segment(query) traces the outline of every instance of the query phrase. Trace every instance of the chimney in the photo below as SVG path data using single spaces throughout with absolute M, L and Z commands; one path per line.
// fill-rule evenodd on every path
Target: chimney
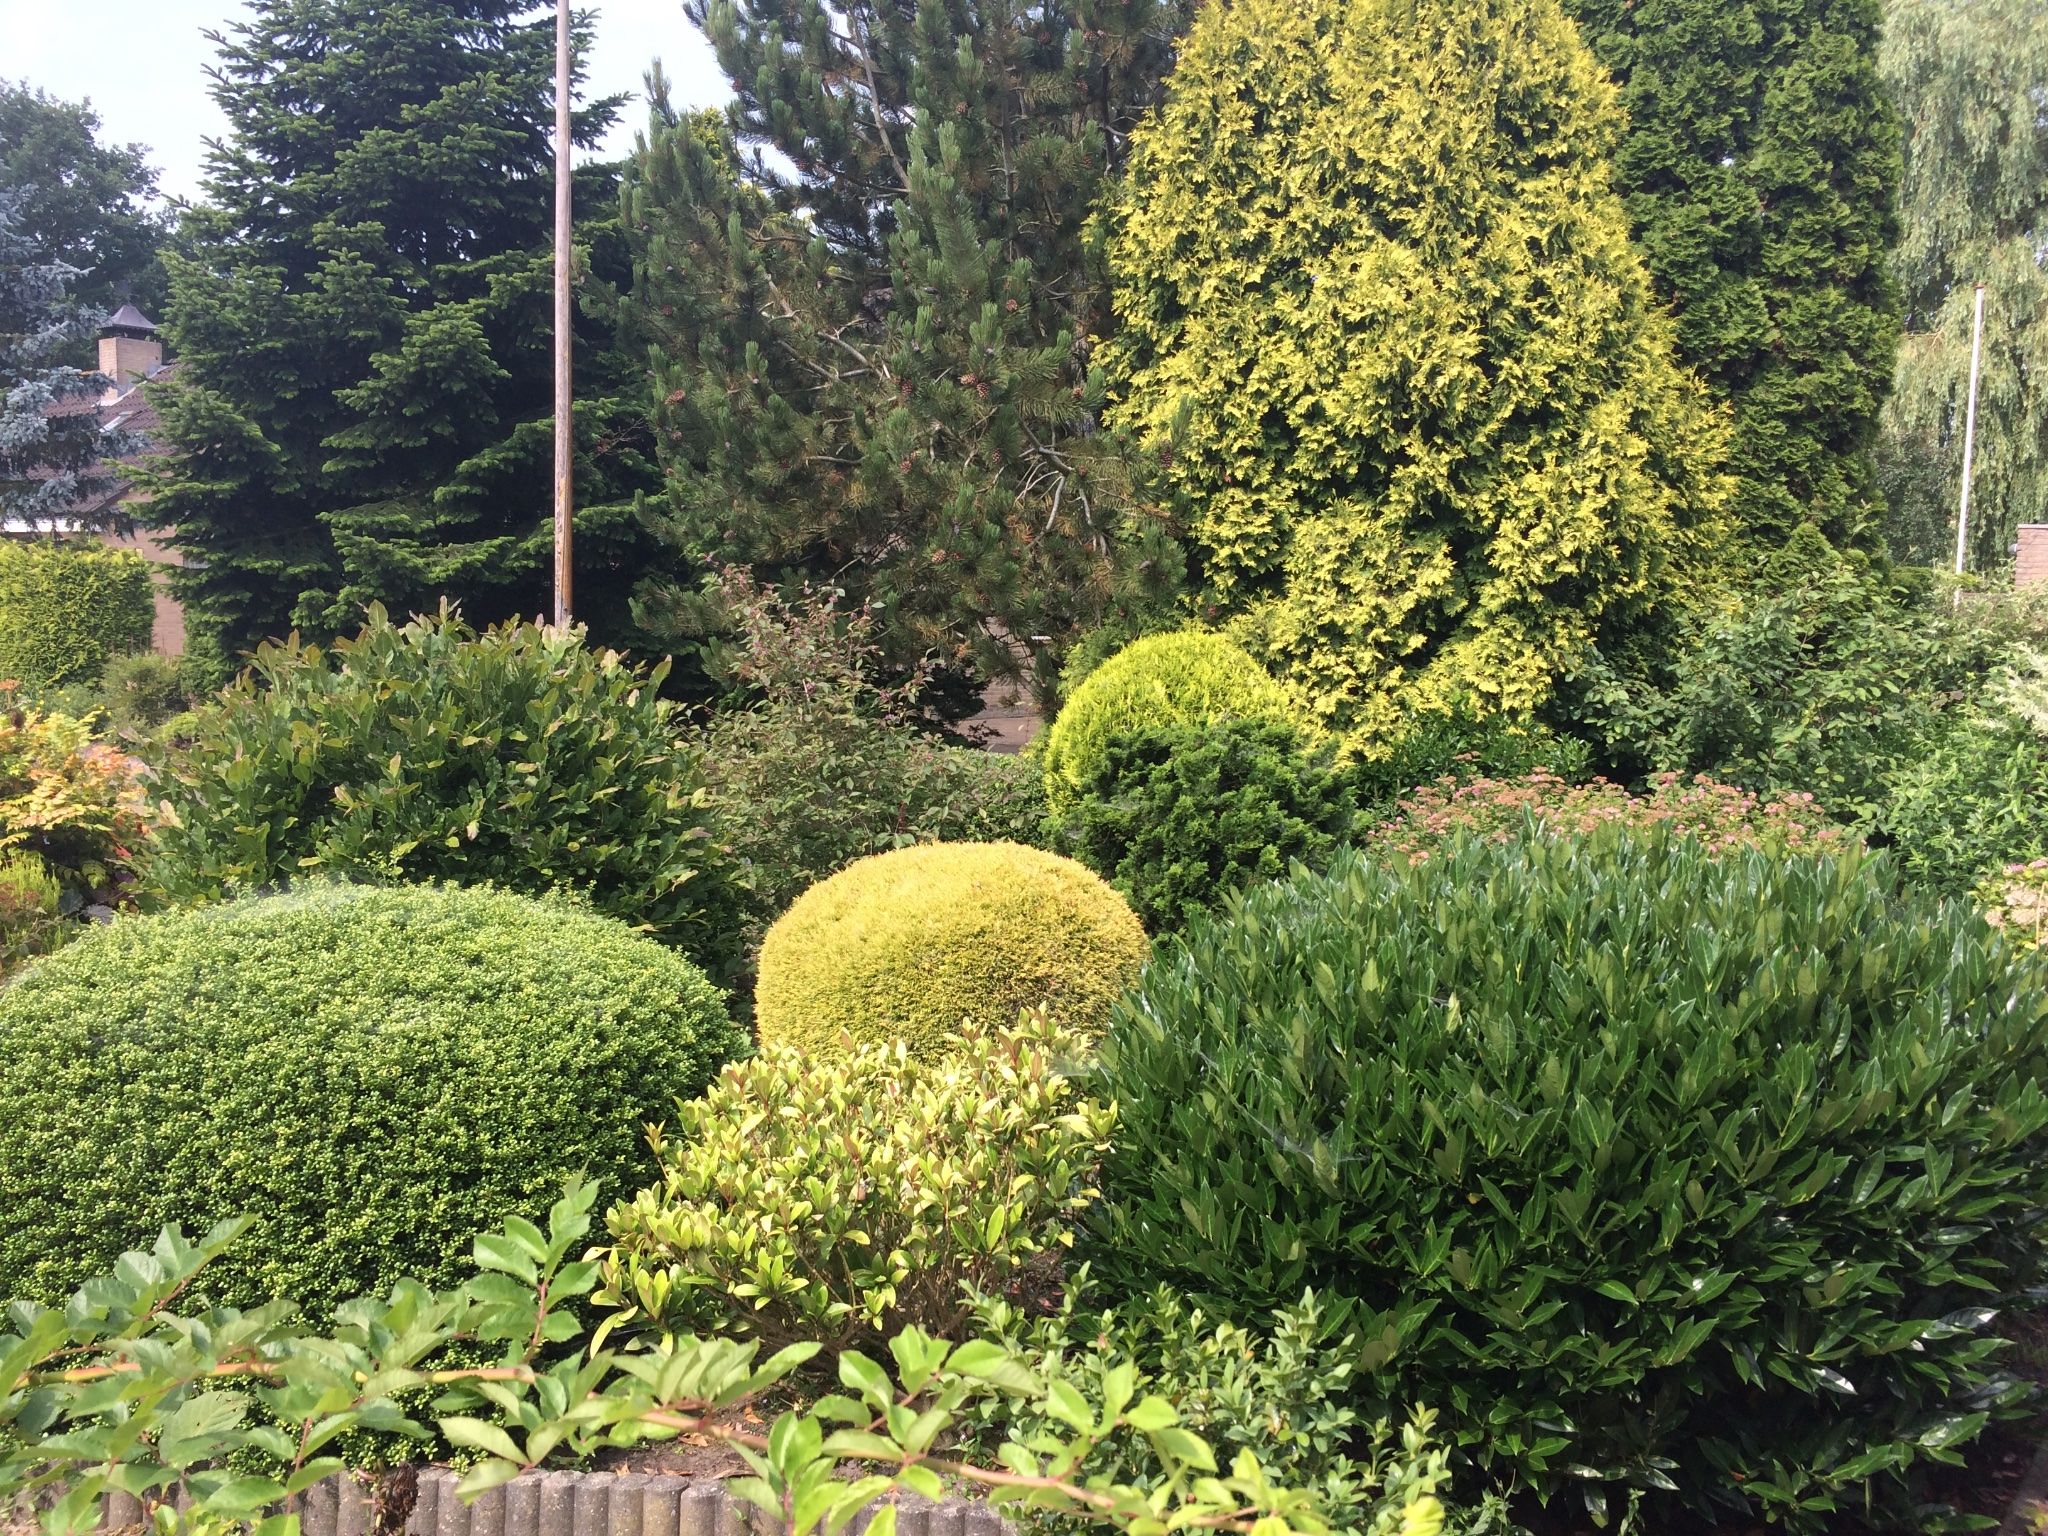
M 111 318 L 103 329 L 99 342 L 99 372 L 111 380 L 112 384 L 102 398 L 102 404 L 112 403 L 133 388 L 137 381 L 151 376 L 162 367 L 163 351 L 156 326 L 131 304 L 124 304 Z

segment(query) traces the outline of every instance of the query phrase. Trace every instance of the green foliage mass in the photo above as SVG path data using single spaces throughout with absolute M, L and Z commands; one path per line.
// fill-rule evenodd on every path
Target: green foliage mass
M 1876 65 L 1882 0 L 1565 0 L 1595 54 L 1619 81 L 1628 127 L 1615 152 L 1615 177 L 1659 300 L 1676 318 L 1678 358 L 1734 409 L 1735 431 L 1729 465 L 1738 480 L 1733 509 L 1739 536 L 1755 549 L 1773 549 L 1806 523 L 1840 547 L 1875 545 L 1881 520 L 1870 454 L 1898 334 L 1899 305 L 1889 252 L 1898 235 L 1899 125 Z
M 901 1040 L 921 1059 L 938 1060 L 949 1054 L 963 1025 L 1002 1028 L 1027 1008 L 1043 1007 L 1061 1025 L 1089 1034 L 1099 1030 L 1111 1004 L 1136 975 L 1150 948 L 1142 926 L 1122 897 L 1090 870 L 1070 859 L 1018 844 L 938 844 L 903 848 L 861 860 L 805 892 L 769 931 L 761 947 L 755 1017 L 763 1046 L 788 1043 L 816 1054 L 841 1050 L 845 1036 L 857 1044 Z
M 1072 692 L 1045 735 L 1040 753 L 1048 801 L 1056 815 L 1070 808 L 1083 787 L 1100 770 L 1115 739 L 1140 730 L 1242 719 L 1290 725 L 1297 715 L 1286 693 L 1251 655 L 1221 635 L 1192 629 L 1148 636 L 1132 642 L 1093 670 Z
M 590 650 L 581 631 L 508 624 L 476 633 L 447 612 L 396 626 L 375 610 L 367 627 L 327 651 L 297 642 L 260 647 L 249 672 L 188 720 L 177 741 L 157 748 L 157 789 L 164 814 L 149 851 L 147 881 L 156 895 L 181 903 L 262 888 L 315 873 L 382 882 L 451 880 L 535 893 L 565 889 L 721 970 L 735 957 L 734 901 L 723 855 L 713 837 L 701 765 L 657 691 L 666 667 L 643 673 L 613 653 Z
M 1881 59 L 1884 79 L 1905 120 L 1905 176 L 1901 200 L 1903 230 L 1898 265 L 1907 296 L 1907 327 L 1884 425 L 1889 456 L 1900 471 L 1893 482 L 1894 541 L 1904 555 L 1947 563 L 1955 546 L 1956 488 L 1960 485 L 1976 281 L 1985 282 L 1986 294 L 1968 561 L 1983 572 L 2004 571 L 2020 524 L 2048 519 L 2048 112 L 2048 32 L 2032 0 L 1889 0 Z
M 891 1530 L 899 1492 L 936 1500 L 970 1483 L 1015 1515 L 1082 1517 L 1115 1531 L 1201 1530 L 1250 1522 L 1265 1536 L 1326 1536 L 1333 1528 L 1317 1496 L 1270 1475 L 1253 1449 L 1239 1449 L 1226 1467 L 1165 1396 L 1141 1388 L 1137 1363 L 1124 1357 L 1046 1380 L 1017 1352 L 978 1338 L 957 1346 L 913 1326 L 888 1339 L 887 1364 L 851 1351 L 838 1359 L 839 1392 L 777 1413 L 817 1346 L 798 1344 L 761 1360 L 757 1344 L 684 1335 L 660 1356 L 585 1352 L 575 1301 L 593 1288 L 596 1265 L 580 1259 L 598 1186 L 577 1178 L 540 1225 L 516 1214 L 474 1241 L 475 1275 L 439 1293 L 410 1277 L 338 1314 L 331 1334 L 308 1325 L 292 1299 L 249 1310 L 192 1305 L 240 1234 L 232 1221 L 194 1241 L 172 1227 L 57 1307 L 10 1305 L 0 1338 L 0 1499 L 11 1509 L 40 1507 L 49 1536 L 83 1536 L 102 1524 L 107 1493 L 142 1500 L 145 1523 L 223 1533 L 275 1529 L 296 1519 L 284 1501 L 338 1472 L 337 1438 L 360 1427 L 396 1444 L 430 1438 L 414 1401 L 423 1372 L 436 1367 L 435 1422 L 443 1438 L 476 1456 L 455 1492 L 467 1502 L 558 1456 L 581 1464 L 601 1449 L 686 1437 L 739 1452 L 756 1474 L 725 1485 L 761 1536 L 834 1536 L 872 1521 Z M 1368 1511 L 1343 1528 L 1367 1536 L 1434 1536 L 1444 1528 L 1448 1459 L 1418 1412 L 1398 1458 L 1387 1458 Z M 1034 1425 L 994 1447 L 994 1467 L 952 1454 L 956 1425 L 994 1416 Z M 1142 1448 L 1135 1482 L 1080 1474 L 1110 1444 Z M 499 1363 L 480 1367 L 458 1355 L 479 1346 Z
M 0 539 L 0 680 L 14 680 L 30 690 L 98 682 L 112 657 L 148 647 L 155 615 L 151 565 L 133 552 L 93 543 L 76 544 Z
M 1137 729 L 1112 739 L 1100 765 L 1084 783 L 1070 811 L 1052 821 L 1053 845 L 1103 875 L 1125 896 L 1151 933 L 1178 929 L 1200 912 L 1217 907 L 1229 892 L 1285 875 L 1293 862 L 1321 868 L 1352 826 L 1353 803 L 1345 775 L 1332 764 L 1328 751 L 1306 752 L 1293 729 L 1264 722 L 1231 720 L 1208 725 Z
M 0 853 L 0 981 L 25 962 L 56 947 L 66 932 L 59 910 L 63 892 L 56 878 L 38 855 L 9 850 Z
M 1609 180 L 1621 122 L 1614 89 L 1551 1 L 1255 0 L 1202 12 L 1184 45 L 1165 108 L 1138 133 L 1107 236 L 1120 327 L 1103 354 L 1115 388 L 1111 419 L 1169 458 L 1168 477 L 1189 500 L 1207 594 L 1318 718 L 1370 755 L 1402 730 L 1406 716 L 1468 696 L 1491 710 L 1528 711 L 1603 638 L 1628 629 L 1672 586 L 1674 568 L 1696 583 L 1723 497 L 1723 426 L 1671 354 L 1671 340 Z
M 710 660 L 710 672 L 730 685 L 734 696 L 714 712 L 701 737 L 718 838 L 734 857 L 749 949 L 798 894 L 856 859 L 885 849 L 928 841 L 1030 841 L 1038 835 L 1044 806 L 1040 772 L 1031 762 L 951 744 L 919 728 L 922 702 L 916 685 L 890 684 L 872 608 L 841 609 L 837 593 L 776 594 L 729 568 L 718 582 L 717 600 L 734 635 Z
M 1582 838 L 1465 839 L 1416 864 L 1345 857 L 1327 874 L 1262 888 L 1163 948 L 1111 1021 L 1098 1092 L 1120 1106 L 1098 1236 L 1101 1260 L 1128 1285 L 1174 1284 L 1238 1321 L 1258 1319 L 1308 1286 L 1347 1306 L 1368 1406 L 1418 1393 L 1497 1483 L 1600 1512 L 1640 1498 L 1672 1515 L 1658 1491 L 1728 1521 L 1766 1517 L 1809 1528 L 1828 1510 L 1892 1505 L 1902 1473 L 1947 1459 L 2023 1392 L 1997 1369 L 1992 1319 L 2042 1278 L 2035 1214 L 2048 1194 L 2048 976 L 1967 908 L 1907 895 L 1857 857 L 1791 856 L 1616 829 Z
M 1100 429 L 1105 386 L 1091 349 L 1110 324 L 1106 277 L 1087 227 L 1135 122 L 1156 95 L 1191 0 L 1083 0 L 1050 8 L 1006 0 L 967 9 L 794 0 L 692 3 L 737 97 L 724 118 L 676 115 L 659 96 L 646 144 L 628 169 L 623 203 L 635 274 L 629 333 L 646 351 L 666 497 L 655 509 L 684 566 L 708 559 L 745 565 L 769 580 L 798 573 L 842 583 L 885 615 L 880 640 L 893 666 L 935 654 L 947 669 L 983 677 L 1023 674 L 1047 695 L 1067 645 L 1109 613 L 1156 604 L 1176 589 L 1184 567 L 1159 497 L 1120 436 Z M 650 627 L 689 633 L 693 620 L 668 583 L 654 582 L 641 607 Z
M 61 100 L 24 82 L 0 80 L 0 192 L 17 192 L 21 199 L 19 228 L 42 258 L 74 268 L 73 299 L 91 313 L 109 312 L 130 301 L 149 314 L 157 313 L 164 278 L 158 256 L 167 223 L 154 206 L 157 177 L 144 146 L 101 143 L 101 119 L 90 103 Z M 89 343 L 67 360 L 88 368 L 93 360 Z
M 250 1306 L 283 1294 L 323 1309 L 410 1276 L 440 1284 L 460 1272 L 460 1247 L 493 1211 L 543 1201 L 579 1170 L 621 1194 L 641 1174 L 640 1128 L 746 1048 L 716 989 L 689 963 L 612 921 L 573 906 L 480 889 L 327 887 L 118 922 L 90 932 L 0 990 L 0 1094 L 11 1107 L 9 1133 L 0 1146 L 0 1294 L 55 1300 L 167 1221 L 203 1228 L 242 1213 L 254 1218 L 252 1238 L 213 1272 L 214 1299 Z
M 228 658 L 297 629 L 322 637 L 352 629 L 370 601 L 430 613 L 447 596 L 483 622 L 545 611 L 551 597 L 551 272 L 554 22 L 522 0 L 259 0 L 220 35 L 211 92 L 227 126 L 208 154 L 203 199 L 182 222 L 163 321 L 182 367 L 155 398 L 161 418 L 146 515 L 189 559 L 175 579 L 193 635 Z M 627 591 L 649 563 L 629 503 L 653 482 L 640 399 L 625 403 L 606 328 L 592 323 L 576 337 L 577 604 L 609 639 L 626 639 Z M 575 235 L 587 293 L 625 272 L 614 226 L 586 221 Z M 609 209 L 614 178 L 601 166 L 578 172 L 577 206 Z M 615 116 L 616 100 L 601 100 L 575 114 L 575 141 L 592 146 Z
M 1140 1387 L 1174 1403 L 1188 1427 L 1224 1451 L 1251 1450 L 1282 1480 L 1313 1498 L 1320 1513 L 1339 1530 L 1394 1536 L 1388 1507 L 1407 1503 L 1403 1490 L 1436 1488 L 1446 1467 L 1426 1450 L 1437 1416 L 1423 1409 L 1396 1434 L 1391 1421 L 1364 1419 L 1355 1402 L 1355 1336 L 1344 1332 L 1328 1303 L 1311 1293 L 1276 1311 L 1257 1328 L 1211 1319 L 1167 1286 L 1104 1312 L 1081 1304 L 1094 1298 L 1084 1273 L 1069 1285 L 1059 1308 L 1043 1310 L 984 1295 L 977 1308 L 980 1331 L 1029 1359 L 1044 1377 L 1082 1390 L 1105 1369 L 1129 1361 L 1138 1369 Z M 1084 1465 L 1086 1473 L 1146 1487 L 1155 1478 L 1145 1447 L 1135 1435 L 1106 1438 Z M 1490 1497 L 1471 1509 L 1452 1509 L 1442 1528 L 1453 1535 L 1510 1529 Z M 1019 1404 L 1005 1424 L 1012 1438 L 1051 1430 L 1058 1421 Z
M 779 1346 L 806 1339 L 844 1350 L 876 1332 L 913 1324 L 948 1334 L 960 1331 L 972 1310 L 964 1288 L 1011 1287 L 1031 1257 L 1071 1243 L 1070 1221 L 1097 1193 L 1091 1180 L 1115 1114 L 1074 1089 L 1065 1066 L 1086 1048 L 1040 1014 L 998 1029 L 972 1028 L 939 1061 L 919 1062 L 900 1041 L 864 1044 L 843 1055 L 777 1045 L 728 1070 L 702 1100 L 678 1106 L 674 1131 L 650 1137 L 662 1169 L 659 1182 L 614 1206 L 605 1220 L 613 1243 L 602 1257 L 597 1302 L 618 1309 L 599 1329 L 741 1334 Z

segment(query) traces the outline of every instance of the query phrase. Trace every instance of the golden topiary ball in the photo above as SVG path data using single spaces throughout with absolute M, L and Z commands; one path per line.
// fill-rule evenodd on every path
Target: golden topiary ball
M 1124 898 L 1097 875 L 1071 859 L 1013 843 L 937 843 L 905 848 L 863 859 L 807 890 L 771 928 L 761 946 L 755 1017 L 762 1044 L 785 1043 L 816 1051 L 837 1051 L 842 1032 L 861 1042 L 898 1038 L 926 1059 L 941 1053 L 967 1020 L 989 1027 L 1007 1026 L 1026 1007 L 1045 1006 L 1059 1022 L 1092 1032 L 1104 1022 L 1111 1004 L 1135 979 L 1148 954 L 1148 937 Z

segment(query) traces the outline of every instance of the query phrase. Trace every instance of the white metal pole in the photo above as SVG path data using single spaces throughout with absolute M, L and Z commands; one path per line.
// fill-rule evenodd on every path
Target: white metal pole
M 1976 426 L 1986 285 L 1980 281 L 1975 285 L 1973 333 L 1968 391 L 1955 565 L 1955 572 L 1959 577 L 1964 572 L 1974 453 L 1974 438 Z
M 573 603 L 572 518 L 573 451 L 571 361 L 571 253 L 572 249 L 571 38 L 570 0 L 557 0 L 557 14 L 554 275 L 554 622 L 561 626 L 570 622 Z

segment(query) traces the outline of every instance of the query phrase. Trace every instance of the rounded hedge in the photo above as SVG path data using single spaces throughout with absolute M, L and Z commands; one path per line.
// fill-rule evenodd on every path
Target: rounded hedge
M 1048 803 L 1057 815 L 1071 808 L 1086 783 L 1099 771 L 1111 743 L 1131 731 L 1239 719 L 1294 725 L 1297 717 L 1284 690 L 1249 653 L 1219 634 L 1192 629 L 1140 638 L 1101 664 L 1075 689 L 1045 734 L 1042 755 Z
M 0 539 L 0 680 L 14 679 L 32 690 L 98 682 L 112 656 L 148 647 L 154 619 L 154 593 L 150 564 L 134 552 L 99 545 Z
M 1120 1106 L 1091 1257 L 1111 1282 L 1143 1290 L 1169 1283 L 1236 1320 L 1259 1319 L 1311 1287 L 1337 1304 L 1362 1345 L 1359 1410 L 1369 1419 L 1404 1401 L 1430 1402 L 1495 1482 L 1577 1502 L 1672 1490 L 1730 1524 L 1794 1517 L 1900 1493 L 1894 1476 L 1967 1440 L 2023 1394 L 1998 1369 L 1992 1320 L 2044 1275 L 2038 1219 L 2048 1200 L 2048 966 L 2010 946 L 1970 910 L 1899 891 L 1889 871 L 1857 855 L 1789 855 L 1613 826 L 1581 837 L 1461 838 L 1419 863 L 1342 854 L 1329 873 L 1262 887 L 1162 947 L 1106 1032 L 1097 1094 Z
M 1057 1022 L 1093 1032 L 1100 1028 L 1112 1002 L 1134 980 L 1150 948 L 1143 928 L 1123 898 L 1091 871 L 1072 860 L 1012 842 L 918 845 L 862 859 L 805 892 L 766 934 L 760 956 L 755 1022 L 763 1045 L 788 1043 L 818 1051 L 837 1051 L 842 1032 L 863 1043 L 898 1038 L 927 1059 L 940 1054 L 965 1023 L 1006 1028 L 1027 1007 L 1045 1006 Z
M 208 1273 L 215 1298 L 240 1305 L 285 1294 L 317 1310 L 409 1275 L 444 1284 L 466 1272 L 470 1239 L 512 1212 L 544 1207 L 579 1170 L 621 1196 L 646 1179 L 643 1125 L 704 1088 L 724 1061 L 747 1048 L 716 989 L 686 959 L 585 908 L 484 889 L 321 885 L 278 896 L 113 922 L 34 965 L 0 992 L 0 1103 L 8 1107 L 0 1160 L 0 1295 L 54 1300 L 172 1221 L 192 1231 L 246 1213 L 255 1225 Z

